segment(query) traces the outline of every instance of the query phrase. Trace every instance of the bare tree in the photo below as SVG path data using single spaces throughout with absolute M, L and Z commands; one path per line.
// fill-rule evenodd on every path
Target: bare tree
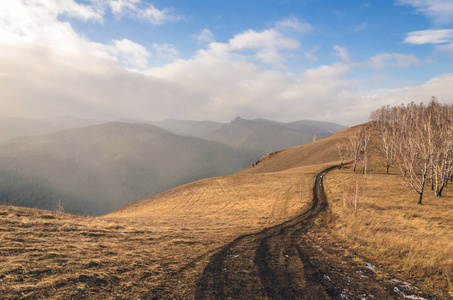
M 340 157 L 341 161 L 339 168 L 340 170 L 343 166 L 345 158 L 348 156 L 348 149 L 345 147 L 344 147 L 339 143 L 336 144 L 336 149 Z
M 354 159 L 353 172 L 356 172 L 357 165 L 360 160 L 362 153 L 362 142 L 361 133 L 357 133 L 353 135 L 352 134 L 349 138 L 350 146 L 350 152 Z
M 367 175 L 368 161 L 368 149 L 370 140 L 372 133 L 372 132 L 369 128 L 365 128 L 361 133 L 360 135 L 361 139 L 361 147 L 362 156 L 361 154 L 362 164 L 362 173 L 364 174 L 365 180 Z
M 434 120 L 435 123 L 436 135 L 434 143 L 435 150 L 432 161 L 432 188 L 434 191 L 436 196 L 441 197 L 443 190 L 452 174 L 453 168 L 453 118 L 452 109 L 441 105 L 433 98 L 430 104 L 430 108 L 433 110 L 432 115 L 437 117 Z
M 384 162 L 386 169 L 386 173 L 388 174 L 391 165 L 393 161 L 394 153 L 394 145 L 393 145 L 395 137 L 396 124 L 395 109 L 393 109 L 388 106 L 386 107 L 384 106 L 375 112 L 372 116 L 374 117 L 375 125 L 379 132 L 379 142 L 382 149 L 384 153 Z
M 354 214 L 357 218 L 358 215 L 360 198 L 363 197 L 366 188 L 364 178 L 365 177 L 360 174 L 354 174 L 352 178 L 353 179 L 351 183 L 347 185 L 347 191 L 346 195 L 343 199 L 343 207 L 346 207 L 347 202 L 346 199 L 349 199 L 348 206 L 353 208 L 354 212 Z
M 418 203 L 421 205 L 425 186 L 427 181 L 431 180 L 431 187 L 437 196 L 441 196 L 444 189 L 453 175 L 453 106 L 440 104 L 435 97 L 432 97 L 428 105 L 411 103 L 406 106 L 402 105 L 397 107 L 383 107 L 371 113 L 371 117 L 375 126 L 379 129 L 381 146 L 383 150 L 387 174 L 394 157 L 403 177 L 405 184 L 410 187 L 419 194 Z
M 434 152 L 434 139 L 435 139 L 432 115 L 426 112 L 425 108 L 421 103 L 418 112 L 415 107 L 409 107 L 409 113 L 410 119 L 408 119 L 406 124 L 401 124 L 404 134 L 399 135 L 397 140 L 398 158 L 398 166 L 405 181 L 406 185 L 410 187 L 419 194 L 418 204 L 422 204 L 422 200 L 425 186 L 428 176 Z
M 312 142 L 316 142 L 318 139 L 318 134 L 317 133 L 313 133 L 312 138 Z
M 55 206 L 54 207 L 54 211 L 59 213 L 63 213 L 65 209 L 63 202 L 61 199 L 58 199 L 56 202 Z
M 393 128 L 389 126 L 382 129 L 380 138 L 381 146 L 384 152 L 385 158 L 384 156 L 384 161 L 386 169 L 386 174 L 389 174 L 389 170 L 394 158 L 394 145 L 393 147 L 394 139 L 394 133 Z
M 430 162 L 430 158 L 428 154 L 421 149 L 421 145 L 414 139 L 401 139 L 401 144 L 400 151 L 396 154 L 398 154 L 398 162 L 397 164 L 405 181 L 405 184 L 419 194 L 418 204 L 421 204 L 425 186 L 428 176 Z

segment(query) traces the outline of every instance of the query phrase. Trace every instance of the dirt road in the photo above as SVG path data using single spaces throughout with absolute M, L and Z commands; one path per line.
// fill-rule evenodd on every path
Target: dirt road
M 254 234 L 244 235 L 223 247 L 211 257 L 197 283 L 195 299 L 405 299 L 436 299 L 428 293 L 424 293 L 406 282 L 388 275 L 378 267 L 366 262 L 364 259 L 345 248 L 330 235 L 327 228 L 323 225 L 327 217 L 326 209 L 327 204 L 323 186 L 323 176 L 336 167 L 330 167 L 315 176 L 313 188 L 313 204 L 311 208 L 294 219 Z

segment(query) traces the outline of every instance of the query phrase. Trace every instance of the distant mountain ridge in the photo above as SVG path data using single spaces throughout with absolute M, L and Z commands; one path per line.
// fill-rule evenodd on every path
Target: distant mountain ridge
M 79 118 L 71 116 L 62 116 L 60 117 L 55 117 L 43 119 L 14 118 L 10 117 L 0 117 L 0 142 L 19 137 L 41 135 L 47 134 L 70 128 L 77 128 L 99 124 L 104 122 L 98 120 Z
M 0 118 L 0 204 L 5 204 L 50 209 L 61 199 L 69 212 L 83 214 L 104 214 L 131 202 L 145 198 L 180 185 L 201 179 L 230 174 L 241 170 L 250 165 L 267 153 L 311 142 L 313 133 L 323 138 L 345 127 L 329 122 L 306 121 L 283 123 L 263 119 L 247 120 L 238 117 L 229 123 L 170 120 L 155 122 L 140 122 L 128 120 L 106 123 L 96 120 L 67 117 L 59 117 L 39 120 L 7 118 Z
M 238 149 L 216 142 L 190 137 L 176 135 L 158 127 L 147 124 L 106 123 L 97 125 L 74 129 L 69 129 L 48 135 L 19 138 L 0 143 L 0 204 L 6 204 L 51 209 L 60 198 L 69 212 L 83 214 L 104 214 L 131 202 L 142 199 L 179 185 L 205 178 L 229 174 L 249 166 L 259 156 L 252 151 Z
M 341 125 L 329 122 L 304 120 L 287 123 L 279 122 L 263 119 L 248 120 L 238 117 L 229 123 L 223 123 L 204 121 L 198 121 L 167 120 L 151 123 L 177 134 L 204 138 L 209 140 L 221 142 L 231 146 L 256 150 L 262 155 L 267 153 L 308 143 L 312 141 L 313 134 L 316 133 L 319 139 L 324 138 L 347 127 Z
M 212 131 L 219 129 L 224 125 L 224 123 L 209 121 L 201 121 L 179 120 L 168 119 L 163 121 L 151 122 L 151 124 L 167 130 L 173 133 L 180 135 L 196 137 L 205 139 L 211 135 Z

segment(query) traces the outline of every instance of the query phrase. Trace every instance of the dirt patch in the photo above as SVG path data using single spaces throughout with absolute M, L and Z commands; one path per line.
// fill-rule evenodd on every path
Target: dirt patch
M 412 299 L 435 299 L 431 293 L 422 292 L 417 288 L 404 281 L 394 278 L 380 271 L 379 268 L 367 262 L 359 256 L 349 254 L 348 250 L 333 239 L 328 229 L 318 220 L 328 218 L 326 210 L 326 199 L 323 187 L 323 177 L 331 168 L 316 175 L 313 192 L 313 206 L 304 213 L 292 220 L 254 234 L 245 235 L 228 244 L 212 256 L 197 284 L 196 299 L 233 299 L 237 298 L 266 299 L 399 299 L 406 296 Z

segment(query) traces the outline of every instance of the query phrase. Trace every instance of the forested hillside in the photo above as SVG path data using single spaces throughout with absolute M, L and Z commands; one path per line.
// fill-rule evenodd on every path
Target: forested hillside
M 248 166 L 259 157 L 255 152 L 236 149 L 219 143 L 195 138 L 179 136 L 151 125 L 141 124 L 109 123 L 99 125 L 63 131 L 48 135 L 16 139 L 0 144 L 0 203 L 4 204 L 51 209 L 61 200 L 67 212 L 98 215 L 107 213 L 128 203 L 145 198 L 176 186 L 204 178 L 229 174 Z
M 230 146 L 256 150 L 262 155 L 267 153 L 292 147 L 311 142 L 314 134 L 318 140 L 324 138 L 347 127 L 333 123 L 317 121 L 304 120 L 287 123 L 279 122 L 263 119 L 248 120 L 238 117 L 228 123 L 223 123 L 204 121 L 196 121 L 166 120 L 158 122 L 153 122 L 153 124 L 177 134 L 203 138 L 224 143 Z

